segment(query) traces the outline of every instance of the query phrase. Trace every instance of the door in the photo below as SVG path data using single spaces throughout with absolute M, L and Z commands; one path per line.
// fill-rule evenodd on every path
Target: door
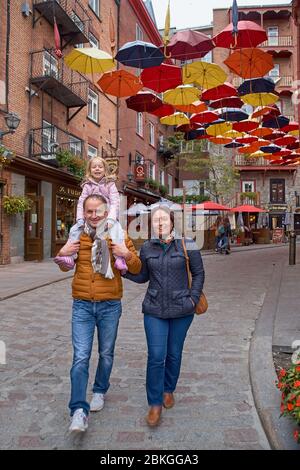
M 296 234 L 300 234 L 300 214 L 294 214 L 294 230 L 298 233 Z
M 279 44 L 279 35 L 278 26 L 268 27 L 268 46 L 278 46 Z
M 31 210 L 25 213 L 25 261 L 39 261 L 43 260 L 43 221 L 44 201 L 42 196 L 29 196 L 32 201 L 32 206 Z

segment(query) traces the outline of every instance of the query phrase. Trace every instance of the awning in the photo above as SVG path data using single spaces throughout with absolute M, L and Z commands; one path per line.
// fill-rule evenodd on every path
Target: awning
M 152 191 L 141 188 L 132 187 L 127 184 L 125 184 L 123 188 L 124 193 L 126 194 L 126 193 L 150 202 L 156 202 L 160 200 L 160 195 L 156 194 L 158 193 L 153 193 Z

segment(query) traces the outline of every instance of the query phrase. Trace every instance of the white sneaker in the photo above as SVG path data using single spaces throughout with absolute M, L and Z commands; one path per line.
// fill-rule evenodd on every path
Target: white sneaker
M 69 429 L 70 432 L 85 432 L 88 427 L 88 419 L 82 408 L 80 408 L 75 411 L 72 417 L 72 421 L 70 426 Z
M 90 403 L 90 411 L 93 412 L 100 411 L 104 406 L 104 394 L 100 393 L 93 393 L 93 395 L 92 399 Z

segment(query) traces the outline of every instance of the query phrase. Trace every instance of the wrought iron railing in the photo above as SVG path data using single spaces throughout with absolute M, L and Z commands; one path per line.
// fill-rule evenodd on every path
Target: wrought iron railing
M 274 37 L 269 37 L 268 40 L 259 45 L 259 47 L 289 47 L 293 46 L 293 40 L 292 36 L 276 36 Z
M 53 125 L 48 124 L 39 128 L 31 129 L 30 134 L 29 151 L 29 155 L 31 158 L 36 157 L 42 157 L 45 159 L 54 159 L 60 151 L 68 151 L 81 158 L 84 158 L 85 150 L 84 141 L 72 135 L 60 128 Z

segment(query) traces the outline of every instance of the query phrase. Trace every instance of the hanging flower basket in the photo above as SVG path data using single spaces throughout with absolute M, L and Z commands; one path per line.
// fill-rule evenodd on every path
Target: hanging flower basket
M 26 211 L 30 210 L 32 206 L 32 201 L 28 198 L 25 196 L 4 196 L 3 201 L 3 207 L 6 214 L 9 215 L 22 214 Z

